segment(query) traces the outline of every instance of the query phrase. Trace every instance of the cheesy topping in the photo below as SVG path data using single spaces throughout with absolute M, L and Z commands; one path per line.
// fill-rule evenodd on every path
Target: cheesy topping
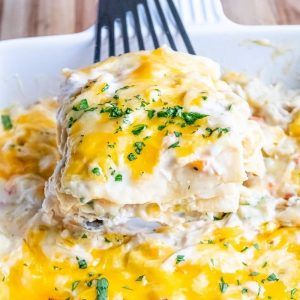
M 232 212 L 238 209 L 239 188 L 247 177 L 247 173 L 260 174 L 263 170 L 253 167 L 253 161 L 262 161 L 260 132 L 250 119 L 250 109 L 246 100 L 236 94 L 228 84 L 221 80 L 219 66 L 208 59 L 175 52 L 167 48 L 162 48 L 152 51 L 126 54 L 95 65 L 87 70 L 75 71 L 68 74 L 66 86 L 70 86 L 70 91 L 61 98 L 62 105 L 59 115 L 61 161 L 57 167 L 48 189 L 45 207 L 50 210 L 54 210 L 55 214 L 82 224 L 98 219 L 102 220 L 105 226 L 120 224 L 119 214 L 129 219 L 150 203 L 158 205 L 162 215 L 179 208 L 182 218 L 177 218 L 175 222 L 185 221 L 185 214 L 201 212 Z M 256 143 L 247 142 L 251 135 L 257 136 Z M 165 217 L 164 222 L 171 223 L 170 217 Z
M 106 249 L 90 248 L 90 235 L 82 234 L 76 238 L 45 229 L 31 232 L 23 243 L 22 256 L 11 268 L 8 276 L 3 275 L 0 292 L 1 299 L 101 299 L 194 299 L 204 297 L 208 299 L 290 299 L 291 294 L 297 299 L 300 287 L 299 260 L 300 249 L 299 242 L 291 245 L 290 240 L 299 240 L 299 228 L 262 228 L 260 234 L 253 240 L 247 240 L 239 228 L 228 228 L 218 229 L 208 237 L 204 236 L 191 246 L 183 249 L 175 249 L 164 242 L 151 239 L 136 244 L 136 240 L 120 236 L 103 237 Z M 107 283 L 105 291 L 99 289 L 100 283 Z
M 61 157 L 50 180 L 46 183 L 57 161 L 55 112 L 58 105 L 53 101 L 47 100 L 26 109 L 15 107 L 1 111 L 0 138 L 1 154 L 0 161 L 0 300 L 34 299 L 95 299 L 99 300 L 146 299 L 300 299 L 300 263 L 299 132 L 300 92 L 279 85 L 267 86 L 256 79 L 249 79 L 236 73 L 228 73 L 221 80 L 218 66 L 210 60 L 174 53 L 167 49 L 159 49 L 153 52 L 145 52 L 114 58 L 86 69 L 69 73 L 67 86 L 58 115 L 58 146 Z M 87 229 L 79 226 L 84 218 Z M 47 194 L 42 206 L 45 184 Z
M 7 180 L 14 175 L 29 174 L 34 174 L 42 177 L 46 180 L 52 173 L 57 159 L 56 148 L 56 125 L 55 116 L 57 107 L 57 103 L 51 100 L 45 101 L 41 104 L 35 105 L 25 112 L 21 109 L 17 107 L 13 107 L 9 109 L 0 112 L 1 116 L 2 124 L 0 131 L 0 147 L 1 151 L 0 162 L 0 178 Z

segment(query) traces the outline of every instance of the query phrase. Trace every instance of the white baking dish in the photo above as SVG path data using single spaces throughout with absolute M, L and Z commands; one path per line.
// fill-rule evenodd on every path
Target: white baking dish
M 225 17 L 219 0 L 177 0 L 177 5 L 197 53 L 211 58 L 217 61 L 226 69 L 245 72 L 251 75 L 258 75 L 268 82 L 281 81 L 292 87 L 299 86 L 298 78 L 300 67 L 300 26 L 243 26 L 235 24 Z M 0 42 L 0 108 L 15 102 L 21 102 L 25 104 L 29 104 L 41 97 L 56 95 L 61 81 L 61 69 L 65 67 L 73 68 L 82 67 L 92 63 L 94 43 L 94 27 L 78 34 L 10 40 Z M 156 18 L 156 26 L 159 32 L 160 21 Z M 143 25 L 143 32 L 147 35 L 147 26 Z M 160 39 L 163 44 L 165 40 L 160 31 Z M 150 36 L 146 43 L 151 48 Z M 132 44 L 135 38 L 132 34 Z

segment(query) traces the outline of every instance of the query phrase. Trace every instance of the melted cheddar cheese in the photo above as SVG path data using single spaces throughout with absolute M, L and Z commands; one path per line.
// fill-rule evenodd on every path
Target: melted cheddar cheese
M 66 90 L 58 117 L 60 136 L 61 161 L 57 166 L 54 178 L 48 187 L 46 203 L 49 208 L 56 206 L 55 214 L 60 217 L 73 219 L 77 223 L 85 223 L 100 219 L 105 224 L 119 224 L 122 220 L 116 216 L 121 215 L 128 219 L 149 204 L 156 204 L 165 215 L 164 222 L 169 224 L 175 221 L 168 220 L 167 213 L 173 210 L 181 201 L 182 219 L 176 222 L 184 221 L 186 213 L 213 212 L 230 212 L 238 210 L 238 189 L 246 178 L 246 172 L 255 173 L 245 163 L 246 157 L 261 156 L 259 143 L 245 143 L 251 127 L 250 110 L 246 100 L 235 93 L 220 77 L 220 67 L 215 63 L 205 58 L 175 52 L 167 48 L 160 48 L 155 50 L 127 54 L 112 58 L 83 70 L 70 72 L 67 77 Z M 201 167 L 197 167 L 201 161 Z
M 203 237 L 189 248 L 176 250 L 163 242 L 155 240 L 138 244 L 131 239 L 124 236 L 105 238 L 107 250 L 88 248 L 90 236 L 82 235 L 76 238 L 70 236 L 64 238 L 56 231 L 44 229 L 31 232 L 23 243 L 22 257 L 11 267 L 9 275 L 3 277 L 0 290 L 3 295 L 1 299 L 87 299 L 95 300 L 97 293 L 97 280 L 105 277 L 108 281 L 108 299 L 195 299 L 205 297 L 205 299 L 290 299 L 291 295 L 297 300 L 300 295 L 300 275 L 298 271 L 300 266 L 300 243 L 289 243 L 299 238 L 299 228 L 280 228 L 268 225 L 254 240 L 246 240 L 241 230 L 237 228 L 225 228 L 216 230 L 210 237 Z
M 33 106 L 25 112 L 20 111 L 15 107 L 1 112 L 3 128 L 0 132 L 0 147 L 1 151 L 0 160 L 0 177 L 7 180 L 14 175 L 33 174 L 40 176 L 46 179 L 52 174 L 57 159 L 56 140 L 56 127 L 55 114 L 57 109 L 57 105 L 56 101 L 50 100 Z M 5 117 L 10 122 L 5 128 Z

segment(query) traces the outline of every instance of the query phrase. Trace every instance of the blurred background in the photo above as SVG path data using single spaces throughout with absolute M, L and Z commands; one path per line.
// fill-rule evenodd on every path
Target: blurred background
M 33 36 L 70 33 L 82 31 L 94 23 L 97 11 L 97 0 L 0 0 L 0 39 L 6 39 Z M 300 0 L 221 0 L 227 17 L 236 22 L 242 24 L 267 24 L 271 25 L 278 24 L 300 24 Z

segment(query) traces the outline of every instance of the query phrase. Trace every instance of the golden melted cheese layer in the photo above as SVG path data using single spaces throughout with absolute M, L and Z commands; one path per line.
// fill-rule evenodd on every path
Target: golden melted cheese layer
M 210 299 L 291 299 L 291 294 L 296 300 L 300 294 L 300 275 L 298 271 L 300 266 L 299 228 L 281 228 L 269 226 L 261 230 L 260 234 L 252 240 L 245 239 L 242 230 L 237 228 L 229 228 L 217 229 L 207 240 L 204 236 L 191 247 L 177 250 L 158 240 L 150 240 L 143 243 L 137 243 L 124 236 L 108 235 L 104 237 L 107 250 L 94 249 L 90 247 L 90 236 L 82 235 L 76 238 L 70 237 L 63 238 L 59 232 L 44 229 L 31 232 L 25 240 L 23 245 L 22 256 L 11 268 L 8 275 L 4 275 L 0 287 L 1 299 L 88 299 L 96 300 L 97 290 L 97 281 L 105 277 L 108 281 L 108 299 L 195 299 L 203 297 Z
M 40 176 L 46 179 L 52 174 L 57 160 L 56 141 L 56 123 L 55 116 L 57 108 L 57 102 L 53 100 L 44 100 L 43 103 L 34 105 L 26 111 L 19 111 L 17 107 L 13 107 L 9 109 L 0 112 L 2 119 L 2 128 L 0 131 L 0 147 L 1 151 L 0 162 L 0 178 L 7 180 L 13 176 L 25 174 L 32 174 Z
M 60 215 L 69 217 L 77 222 L 83 218 L 91 221 L 97 218 L 115 219 L 115 215 L 129 215 L 126 211 L 125 205 L 144 205 L 148 203 L 158 204 L 165 212 L 182 201 L 188 204 L 185 208 L 182 204 L 183 213 L 189 211 L 208 212 L 225 212 L 236 211 L 238 206 L 239 188 L 246 178 L 246 172 L 257 173 L 247 162 L 254 154 L 258 162 L 261 160 L 259 150 L 261 146 L 259 131 L 252 130 L 253 126 L 250 120 L 250 110 L 246 100 L 238 96 L 220 77 L 219 66 L 208 59 L 176 52 L 166 48 L 161 48 L 153 51 L 132 53 L 109 59 L 88 69 L 69 73 L 66 86 L 76 87 L 62 99 L 62 106 L 59 114 L 60 146 L 62 159 L 49 186 L 47 199 L 49 208 L 56 206 Z M 257 135 L 257 143 L 246 143 L 250 135 Z

